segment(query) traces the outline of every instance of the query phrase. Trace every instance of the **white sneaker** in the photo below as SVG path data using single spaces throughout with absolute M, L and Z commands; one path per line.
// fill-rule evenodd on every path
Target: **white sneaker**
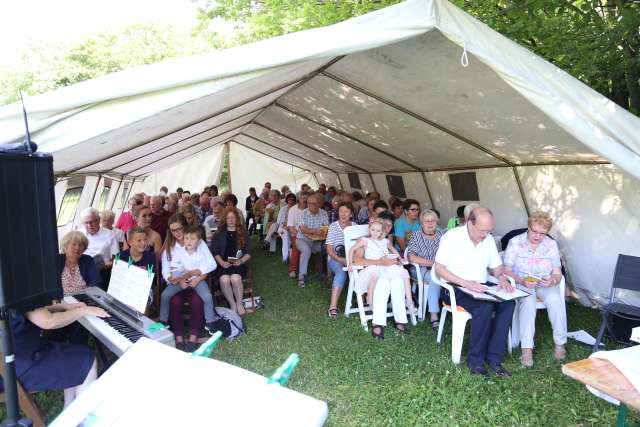
M 297 276 L 296 272 L 294 271 L 290 272 L 289 273 L 289 278 L 295 279 Z

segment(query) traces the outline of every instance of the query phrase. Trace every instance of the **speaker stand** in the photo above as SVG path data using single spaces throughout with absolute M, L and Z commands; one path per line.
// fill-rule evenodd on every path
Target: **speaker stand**
M 13 352 L 13 340 L 10 323 L 10 314 L 8 310 L 4 309 L 0 309 L 0 322 L 1 348 L 2 362 L 4 370 L 3 380 L 6 408 L 7 415 L 5 420 L 0 423 L 0 427 L 29 426 L 33 426 L 32 421 L 27 418 L 20 418 L 15 367 L 15 356 Z M 4 295 L 0 289 L 0 307 L 4 305 Z

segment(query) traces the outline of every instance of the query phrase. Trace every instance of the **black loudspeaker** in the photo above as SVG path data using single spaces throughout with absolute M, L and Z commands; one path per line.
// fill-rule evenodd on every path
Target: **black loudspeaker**
M 53 168 L 53 157 L 49 154 L 36 152 L 30 154 L 24 146 L 0 145 L 0 290 L 3 294 L 0 310 L 14 309 L 23 312 L 50 304 L 53 299 L 61 299 L 62 291 L 60 276 L 58 269 L 59 257 L 55 207 Z

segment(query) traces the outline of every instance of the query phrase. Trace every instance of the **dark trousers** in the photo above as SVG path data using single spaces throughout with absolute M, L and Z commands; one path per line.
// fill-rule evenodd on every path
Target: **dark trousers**
M 468 365 L 472 367 L 483 366 L 485 361 L 492 365 L 501 364 L 504 358 L 507 345 L 508 332 L 512 322 L 513 313 L 515 308 L 515 301 L 495 302 L 489 302 L 475 299 L 470 295 L 455 289 L 457 304 L 472 314 L 469 347 L 467 358 Z

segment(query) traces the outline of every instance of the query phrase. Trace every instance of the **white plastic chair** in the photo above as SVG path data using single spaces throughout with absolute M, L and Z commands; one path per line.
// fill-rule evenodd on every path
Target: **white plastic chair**
M 364 267 L 354 265 L 351 272 L 348 271 L 351 261 L 349 257 L 349 253 L 352 247 L 357 241 L 360 238 L 368 235 L 368 225 L 355 225 L 344 228 L 345 249 L 347 264 L 344 270 L 348 272 L 349 281 L 344 313 L 346 317 L 353 313 L 358 313 L 360 318 L 360 322 L 364 330 L 368 332 L 368 321 L 373 318 L 372 307 L 365 304 L 361 294 L 357 293 L 355 289 L 355 285 L 360 270 L 364 269 Z M 416 316 L 411 313 L 410 318 L 412 325 L 416 325 Z M 393 317 L 392 311 L 388 309 L 386 317 Z M 353 307 L 353 297 L 355 293 L 357 305 Z
M 427 305 L 428 289 L 429 285 L 425 284 L 421 273 L 420 266 L 416 263 L 409 263 L 414 267 L 416 271 L 416 275 L 417 279 L 415 279 L 418 289 L 418 320 L 424 321 L 426 315 Z M 404 254 L 404 258 L 408 261 L 408 248 L 405 248 Z
M 452 360 L 454 364 L 459 364 L 461 356 L 464 334 L 467 323 L 473 316 L 462 307 L 457 305 L 456 297 L 453 286 L 449 284 L 438 276 L 434 268 L 432 268 L 430 273 L 432 281 L 441 286 L 449 291 L 450 301 L 450 305 L 444 304 L 442 308 L 437 338 L 437 343 L 440 344 L 442 339 L 447 313 L 451 313 L 452 319 Z M 512 352 L 511 337 L 511 330 L 509 330 L 509 336 L 507 341 L 509 354 Z

